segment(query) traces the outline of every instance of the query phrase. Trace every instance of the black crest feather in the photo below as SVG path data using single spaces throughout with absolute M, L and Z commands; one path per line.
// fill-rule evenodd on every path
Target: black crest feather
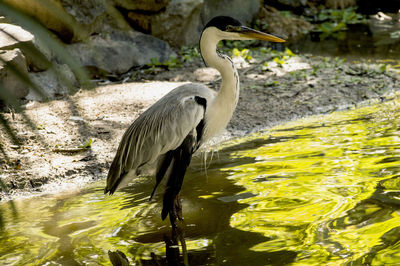
M 239 21 L 231 17 L 227 16 L 217 16 L 212 19 L 205 25 L 204 29 L 208 28 L 209 27 L 215 27 L 223 31 L 225 31 L 227 26 L 229 25 L 234 26 L 242 26 L 242 23 Z

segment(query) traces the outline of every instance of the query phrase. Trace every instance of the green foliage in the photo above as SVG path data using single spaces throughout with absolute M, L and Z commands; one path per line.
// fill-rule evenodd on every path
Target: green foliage
M 348 7 L 350 8 L 342 9 L 323 9 L 319 12 L 317 18 L 316 16 L 316 21 L 318 22 L 322 22 L 327 21 L 339 23 L 352 24 L 363 22 L 365 18 L 360 14 L 356 13 L 356 9 L 352 7 Z
M 285 55 L 284 57 L 275 57 L 273 60 L 274 62 L 278 64 L 278 66 L 281 66 L 286 63 L 285 59 L 286 59 Z
M 274 62 L 280 67 L 287 63 L 287 60 L 295 55 L 290 49 L 286 47 L 284 52 L 283 50 L 283 52 L 270 49 L 260 49 L 262 53 L 268 53 L 273 56 L 273 62 Z M 267 70 L 268 68 L 268 62 L 265 62 L 263 65 L 263 70 Z
M 295 55 L 290 49 L 286 47 L 284 52 L 287 56 L 291 57 L 295 56 Z
M 292 12 L 290 11 L 279 11 L 280 14 L 284 17 L 289 18 L 293 18 L 294 16 Z
M 329 37 L 340 40 L 344 40 L 346 36 L 346 32 L 345 31 L 343 31 L 347 29 L 346 24 L 342 22 L 338 23 L 334 22 L 325 22 L 318 26 L 318 28 L 322 33 L 320 36 L 321 40 L 327 39 Z
M 200 52 L 199 52 L 197 47 L 195 46 L 182 46 L 179 52 L 178 56 L 170 56 L 170 58 L 164 62 L 160 62 L 158 58 L 153 58 L 151 59 L 151 63 L 147 64 L 147 71 L 151 73 L 155 73 L 157 68 L 160 68 L 171 69 L 183 67 L 184 63 L 193 61 L 196 58 L 200 57 Z
M 290 75 L 296 80 L 294 81 L 302 80 L 306 80 L 308 76 L 308 71 L 305 69 L 300 69 L 302 70 L 298 70 L 289 72 L 289 76 Z
M 279 82 L 275 80 L 273 81 L 268 82 L 263 85 L 265 87 L 271 87 L 279 85 Z
M 233 50 L 231 52 L 232 57 L 240 57 L 247 61 L 251 60 L 252 58 L 250 50 L 245 48 L 240 50 L 237 48 L 233 48 Z
M 239 41 L 237 40 L 225 40 L 223 41 L 218 43 L 218 48 L 228 52 L 235 48 L 239 49 L 240 50 L 247 49 L 250 47 L 259 46 L 260 41 L 256 40 Z
M 261 47 L 259 50 L 260 53 L 265 54 L 270 54 L 272 51 L 273 50 L 269 47 Z
M 158 68 L 172 69 L 180 67 L 182 67 L 182 63 L 177 56 L 170 56 L 169 59 L 164 62 L 160 62 L 159 59 L 160 58 L 153 58 L 151 59 L 151 63 L 146 65 L 148 67 L 146 70 L 146 72 L 152 73 L 156 73 Z
M 378 69 L 379 72 L 382 73 L 386 73 L 387 69 L 387 65 L 385 64 L 381 64 Z
M 197 47 L 198 46 L 182 46 L 179 53 L 180 57 L 180 60 L 183 62 L 190 62 L 194 60 L 195 59 L 200 57 L 200 53 Z
M 84 149 L 88 149 L 91 148 L 93 140 L 90 138 L 82 145 L 78 147 Z
M 255 19 L 252 25 L 252 29 L 253 28 L 260 31 L 267 31 L 267 25 L 264 21 L 259 19 Z
M 182 62 L 180 61 L 178 57 L 174 56 L 170 56 L 168 60 L 165 63 L 165 64 L 168 69 L 172 69 L 175 68 L 180 67 L 182 66 Z
M 356 13 L 355 8 L 350 7 L 350 8 L 334 10 L 335 9 L 324 9 L 320 11 L 316 17 L 311 20 L 314 22 L 321 23 L 317 26 L 317 30 L 321 32 L 320 38 L 323 40 L 327 38 L 332 38 L 342 40 L 346 37 L 346 33 L 347 25 L 350 24 L 360 23 L 365 21 L 365 18 L 360 14 Z

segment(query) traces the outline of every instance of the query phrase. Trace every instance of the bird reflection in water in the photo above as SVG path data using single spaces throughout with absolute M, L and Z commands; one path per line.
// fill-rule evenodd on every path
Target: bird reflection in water
M 141 261 L 141 265 L 185 265 L 185 266 L 189 265 L 189 261 L 188 257 L 187 248 L 184 236 L 184 225 L 182 226 L 173 226 L 171 229 L 171 236 L 164 234 L 163 239 L 165 244 L 166 256 L 164 257 L 157 256 L 154 252 L 151 252 L 152 261 Z M 126 255 L 122 252 L 118 250 L 114 251 L 109 250 L 108 253 L 111 263 L 115 266 L 123 266 L 130 265 L 129 260 Z

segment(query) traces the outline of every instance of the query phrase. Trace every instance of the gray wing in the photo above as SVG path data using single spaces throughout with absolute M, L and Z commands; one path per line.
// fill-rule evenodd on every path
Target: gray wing
M 136 176 L 143 166 L 155 163 L 160 157 L 165 155 L 168 151 L 177 149 L 187 137 L 189 133 L 193 132 L 203 119 L 205 111 L 205 104 L 199 103 L 199 97 L 207 102 L 214 98 L 215 93 L 204 85 L 191 83 L 193 84 L 186 84 L 175 89 L 166 95 L 148 109 L 133 122 L 124 134 L 121 141 L 114 159 L 111 165 L 107 178 L 105 193 L 109 192 L 111 194 L 115 191 L 122 180 L 131 169 Z

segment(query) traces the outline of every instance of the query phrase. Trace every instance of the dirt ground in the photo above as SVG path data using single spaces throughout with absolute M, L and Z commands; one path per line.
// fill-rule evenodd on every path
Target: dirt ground
M 0 198 L 4 199 L 63 191 L 78 190 L 88 182 L 104 179 L 125 129 L 148 107 L 173 88 L 187 82 L 201 82 L 215 89 L 219 88 L 220 82 L 218 73 L 213 69 L 205 68 L 200 58 L 196 58 L 182 67 L 166 70 L 162 68 L 155 68 L 132 72 L 122 81 L 100 85 L 92 90 L 82 90 L 73 95 L 45 103 L 29 102 L 25 104 L 26 113 L 36 125 L 37 130 L 30 129 L 19 114 L 5 114 L 15 129 L 22 145 L 13 145 L 2 128 L 0 131 L 4 151 L 0 158 L 0 177 L 7 186 L 9 193 L 2 193 Z M 224 136 L 215 139 L 214 143 L 267 128 L 280 123 L 309 115 L 327 113 L 377 101 L 382 101 L 395 96 L 395 91 L 400 89 L 400 75 L 398 71 L 386 69 L 381 65 L 349 62 L 336 58 L 290 55 L 279 61 L 271 57 L 262 60 L 234 58 L 241 80 L 241 91 L 239 104 Z M 91 146 L 87 148 L 82 147 L 91 139 Z

